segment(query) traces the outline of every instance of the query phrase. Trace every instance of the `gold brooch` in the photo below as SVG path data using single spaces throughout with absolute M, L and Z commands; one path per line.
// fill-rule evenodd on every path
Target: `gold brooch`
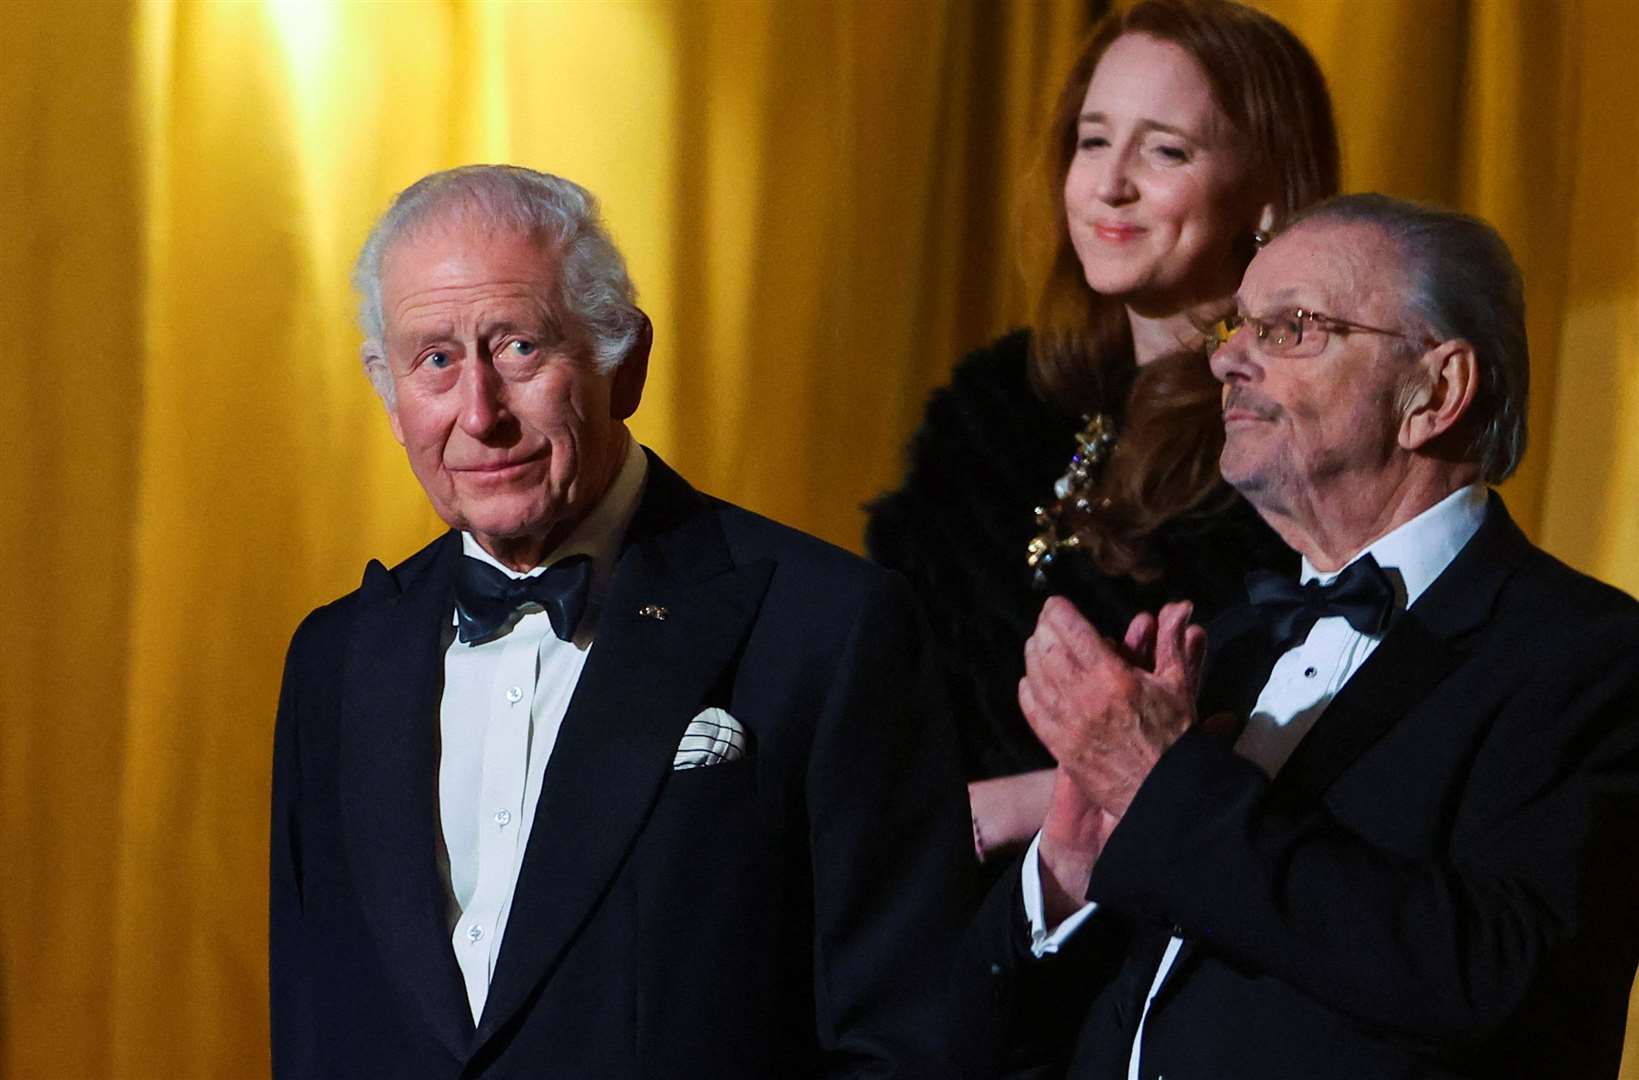
M 1085 427 L 1076 435 L 1077 445 L 1064 474 L 1054 483 L 1054 501 L 1034 509 L 1038 533 L 1030 542 L 1027 549 L 1027 563 L 1038 585 L 1045 583 L 1047 571 L 1061 551 L 1080 547 L 1080 540 L 1073 530 L 1061 536 L 1062 518 L 1071 508 L 1082 515 L 1092 510 L 1091 491 L 1097 468 L 1115 447 L 1117 440 L 1113 421 L 1103 413 L 1083 417 Z

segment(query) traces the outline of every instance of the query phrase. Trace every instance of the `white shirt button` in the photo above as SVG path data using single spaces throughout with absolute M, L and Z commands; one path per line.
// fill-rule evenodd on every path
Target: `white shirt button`
M 494 820 L 497 825 L 503 827 L 510 823 L 511 817 L 510 811 L 504 808 L 495 812 L 494 816 Z
M 475 924 L 468 929 L 467 934 L 468 940 L 475 943 L 482 939 L 483 931 L 481 926 Z
M 521 700 L 522 694 L 521 688 L 517 686 L 513 686 L 508 688 L 505 694 L 506 700 L 510 703 L 515 704 Z

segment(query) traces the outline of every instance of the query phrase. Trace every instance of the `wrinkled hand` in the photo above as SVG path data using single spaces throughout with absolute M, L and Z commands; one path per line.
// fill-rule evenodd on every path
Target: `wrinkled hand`
M 1205 631 L 1188 623 L 1192 608 L 1188 603 L 1170 603 L 1155 617 L 1140 614 L 1129 627 L 1124 650 L 1100 637 L 1068 600 L 1054 596 L 1047 601 L 1025 650 L 1026 673 L 1019 690 L 1020 707 L 1034 731 L 1088 801 L 1119 820 L 1160 756 L 1195 722 L 1194 701 L 1205 651 Z

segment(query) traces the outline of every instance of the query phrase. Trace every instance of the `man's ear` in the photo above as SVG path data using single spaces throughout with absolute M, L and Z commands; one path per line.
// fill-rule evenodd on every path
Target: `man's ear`
M 1479 388 L 1478 364 L 1472 345 L 1464 339 L 1453 339 L 1432 347 L 1414 361 L 1415 371 L 1408 379 L 1402 399 L 1402 417 L 1398 439 L 1399 445 L 1406 450 L 1419 450 L 1457 426 L 1470 408 Z
M 361 357 L 365 372 L 387 411 L 390 427 L 397 442 L 403 447 L 405 440 L 396 409 L 394 380 L 383 350 L 377 342 L 366 340 L 361 347 Z
M 653 337 L 652 324 L 647 315 L 640 311 L 641 324 L 629 350 L 613 374 L 610 404 L 612 418 L 623 421 L 632 416 L 638 408 L 646 378 Z

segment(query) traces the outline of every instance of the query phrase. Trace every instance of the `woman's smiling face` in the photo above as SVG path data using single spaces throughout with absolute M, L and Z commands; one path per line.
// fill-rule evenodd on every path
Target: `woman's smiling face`
M 1064 197 L 1069 233 L 1089 286 L 1145 314 L 1164 315 L 1235 292 L 1242 269 L 1236 253 L 1257 226 L 1261 204 L 1232 125 L 1217 104 L 1200 65 L 1180 46 L 1136 32 L 1114 40 L 1098 63 L 1087 88 L 1077 126 L 1077 146 L 1065 178 Z

